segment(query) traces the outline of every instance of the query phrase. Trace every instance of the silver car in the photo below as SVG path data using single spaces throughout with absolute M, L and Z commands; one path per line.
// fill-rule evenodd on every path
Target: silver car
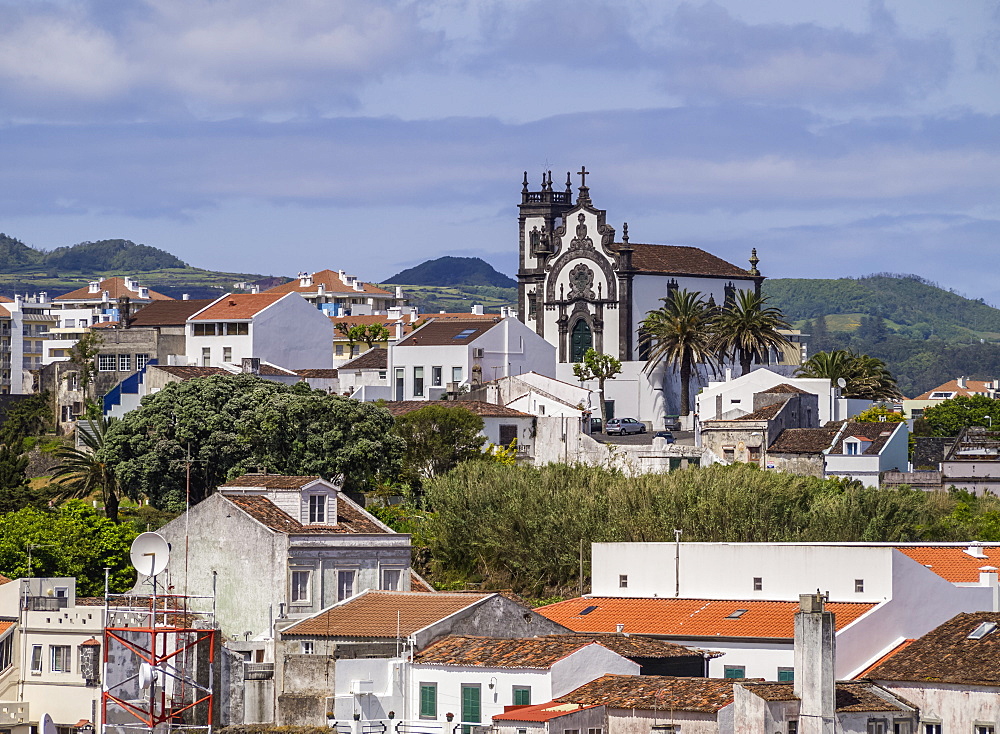
M 608 421 L 606 431 L 608 435 L 616 434 L 621 435 L 646 433 L 646 427 L 643 423 L 633 418 L 615 418 Z

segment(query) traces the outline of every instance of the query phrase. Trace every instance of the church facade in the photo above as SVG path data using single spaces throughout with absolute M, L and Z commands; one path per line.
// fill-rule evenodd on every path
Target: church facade
M 606 211 L 594 207 L 586 181 L 588 173 L 584 167 L 579 173 L 581 180 L 574 199 L 570 173 L 564 190 L 555 190 L 550 172 L 544 174 L 540 190 L 530 191 L 525 172 L 519 209 L 518 311 L 520 320 L 556 347 L 559 379 L 573 381 L 572 364 L 580 361 L 589 347 L 623 361 L 623 375 L 608 383 L 608 398 L 617 404 L 615 414 L 650 421 L 656 429 L 665 414 L 677 413 L 678 395 L 671 395 L 671 376 L 660 369 L 650 374 L 643 373 L 647 349 L 639 340 L 641 324 L 647 313 L 660 307 L 674 288 L 700 292 L 706 300 L 723 306 L 740 290 L 759 290 L 763 278 L 757 269 L 756 253 L 751 254 L 750 269 L 740 268 L 696 247 L 631 243 L 626 222 L 620 238 L 606 220 Z

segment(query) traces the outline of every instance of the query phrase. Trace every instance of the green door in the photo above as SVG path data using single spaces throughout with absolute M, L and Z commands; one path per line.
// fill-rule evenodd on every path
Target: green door
M 587 350 L 593 346 L 593 339 L 591 329 L 585 320 L 579 319 L 573 327 L 571 335 L 571 343 L 570 358 L 571 362 L 578 363 L 583 362 L 583 357 Z
M 463 685 L 461 689 L 461 721 L 464 723 L 481 723 L 481 689 L 479 685 Z M 463 734 L 470 734 L 471 730 L 471 726 L 463 726 Z

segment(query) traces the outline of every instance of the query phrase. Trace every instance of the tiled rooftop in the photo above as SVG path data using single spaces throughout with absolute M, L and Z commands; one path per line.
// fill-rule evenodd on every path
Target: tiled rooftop
M 388 350 L 384 348 L 374 347 L 355 358 L 341 365 L 339 369 L 345 371 L 369 369 L 383 370 L 387 369 L 388 359 Z
M 472 594 L 372 591 L 368 591 L 353 598 L 329 608 L 286 629 L 282 634 L 323 637 L 386 638 L 406 637 L 440 620 L 475 604 L 491 595 L 487 593 Z
M 337 378 L 339 373 L 337 369 L 327 368 L 314 368 L 312 369 L 301 369 L 293 370 L 293 372 L 303 378 L 327 378 L 325 379 Z
M 249 487 L 261 487 L 271 489 L 299 489 L 313 482 L 320 480 L 321 476 L 309 476 L 249 473 L 228 481 L 219 487 L 220 491 L 230 487 L 244 488 Z
M 228 375 L 232 373 L 220 367 L 202 366 L 153 365 L 153 367 L 173 376 L 186 380 L 201 377 L 205 377 L 217 375 Z
M 964 388 L 960 387 L 956 378 L 913 398 L 913 400 L 930 400 L 933 393 L 952 393 L 956 396 L 989 395 L 993 392 L 992 381 L 987 381 L 966 379 Z
M 311 274 L 311 285 L 307 286 L 300 285 L 300 280 L 297 278 L 267 290 L 266 293 L 277 293 L 282 294 L 290 292 L 311 293 L 317 293 L 318 285 L 322 284 L 328 293 L 345 294 L 369 294 L 387 296 L 392 296 L 392 293 L 369 283 L 362 283 L 363 291 L 358 291 L 342 281 L 337 271 L 327 269 Z
M 733 702 L 733 683 L 743 679 L 723 679 L 652 676 L 605 675 L 557 699 L 561 702 L 589 705 L 604 705 L 610 708 L 689 711 L 693 712 L 714 713 Z
M 108 291 L 110 299 L 116 299 L 126 296 L 132 299 L 138 298 L 138 290 L 127 289 L 124 278 L 117 276 L 100 281 L 98 293 L 90 293 L 88 285 L 56 297 L 52 300 L 101 300 L 104 291 Z M 149 288 L 149 298 L 153 300 L 174 300 L 167 296 Z
M 344 495 L 337 496 L 337 525 L 304 525 L 280 509 L 264 496 L 258 495 L 233 495 L 224 495 L 227 500 L 259 522 L 275 532 L 294 535 L 306 534 L 310 535 L 327 534 L 382 534 L 394 532 L 380 525 L 359 507 Z
M 794 614 L 799 608 L 798 602 L 785 601 L 712 600 L 708 599 L 581 597 L 538 608 L 536 612 L 579 633 L 614 633 L 617 624 L 623 624 L 625 633 L 669 636 L 684 639 L 710 637 L 791 639 L 794 635 Z M 826 605 L 827 610 L 835 613 L 837 630 L 841 629 L 877 605 L 870 603 L 832 602 Z M 739 608 L 747 611 L 737 618 L 729 618 Z
M 787 383 L 782 383 L 760 392 L 767 394 L 810 394 L 809 392 Z
M 0 620 L 0 635 L 2 635 L 8 631 L 12 627 L 17 623 L 11 620 Z
M 768 449 L 768 453 L 819 454 L 830 446 L 838 431 L 839 427 L 823 427 L 821 428 L 791 428 L 783 430 Z
M 499 316 L 487 320 L 477 319 L 434 319 L 432 315 L 429 322 L 412 332 L 397 343 L 397 347 L 457 345 L 464 345 L 471 344 L 474 340 L 494 327 L 500 320 Z
M 435 405 L 447 407 L 462 407 L 482 417 L 532 417 L 531 415 L 505 406 L 479 401 L 468 400 L 448 401 L 439 401 L 430 400 L 426 401 L 388 401 L 383 406 L 394 416 L 400 416 L 431 405 Z
M 696 656 L 701 658 L 706 651 L 697 650 L 663 640 L 646 637 L 621 634 L 578 634 L 575 638 L 597 642 L 627 658 L 667 658 Z M 711 657 L 717 657 L 722 653 L 707 653 Z M 565 637 L 562 635 L 554 635 L 550 637 L 558 638 Z
M 842 713 L 853 712 L 898 712 L 906 710 L 876 694 L 871 683 L 862 681 L 852 682 L 841 681 L 836 683 L 835 694 L 836 711 Z M 744 687 L 766 701 L 794 701 L 799 699 L 794 695 L 792 683 L 743 683 Z
M 774 418 L 786 404 L 786 402 L 778 402 L 763 407 L 757 410 L 739 417 L 735 420 L 742 421 L 759 421 L 770 420 Z
M 170 300 L 156 301 L 138 310 L 130 320 L 130 327 L 182 326 L 192 314 L 210 305 L 214 299 L 190 299 L 188 300 Z
M 876 455 L 882 450 L 894 431 L 898 429 L 901 424 L 884 422 L 866 423 L 848 421 L 842 437 L 831 449 L 831 454 L 845 454 L 844 445 L 844 440 L 850 437 L 860 438 L 872 442 L 864 451 L 864 455 Z
M 555 663 L 582 648 L 596 643 L 589 639 L 572 635 L 551 636 L 528 638 L 500 638 L 453 635 L 437 641 L 415 655 L 414 662 L 418 664 L 451 665 L 481 667 L 546 669 Z
M 967 546 L 900 546 L 898 550 L 922 565 L 926 566 L 943 578 L 954 583 L 978 583 L 980 568 L 986 566 L 1000 567 L 1000 544 L 984 544 L 978 547 L 985 557 L 978 558 L 967 553 Z
M 243 320 L 250 319 L 263 310 L 283 298 L 287 294 L 268 291 L 264 293 L 254 294 L 230 294 L 221 298 L 202 312 L 192 317 L 192 321 L 210 321 Z
M 898 651 L 881 664 L 866 673 L 871 680 L 931 682 L 993 686 L 1000 687 L 1000 613 L 994 612 L 961 613 Z M 968 636 L 984 623 L 993 623 L 997 627 L 976 640 Z
M 755 277 L 747 271 L 696 247 L 668 245 L 629 243 L 633 250 L 632 262 L 635 269 L 642 272 L 678 275 L 695 275 L 746 279 Z
M 548 702 L 546 703 L 527 706 L 512 707 L 501 714 L 497 714 L 492 717 L 494 721 L 546 722 L 556 718 L 582 710 L 595 707 L 571 703 Z

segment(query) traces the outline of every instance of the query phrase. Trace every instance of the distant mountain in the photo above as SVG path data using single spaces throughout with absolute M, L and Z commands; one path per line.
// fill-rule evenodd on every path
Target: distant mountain
M 186 268 L 187 264 L 164 250 L 119 239 L 80 243 L 46 252 L 32 248 L 0 232 L 0 271 L 10 273 L 26 268 L 40 268 L 50 271 L 94 272 L 109 271 L 145 271 L 169 268 Z
M 496 270 L 482 259 L 473 257 L 459 257 L 445 256 L 402 271 L 387 279 L 388 283 L 397 284 L 431 286 L 491 286 L 503 288 L 517 287 L 517 282 Z

